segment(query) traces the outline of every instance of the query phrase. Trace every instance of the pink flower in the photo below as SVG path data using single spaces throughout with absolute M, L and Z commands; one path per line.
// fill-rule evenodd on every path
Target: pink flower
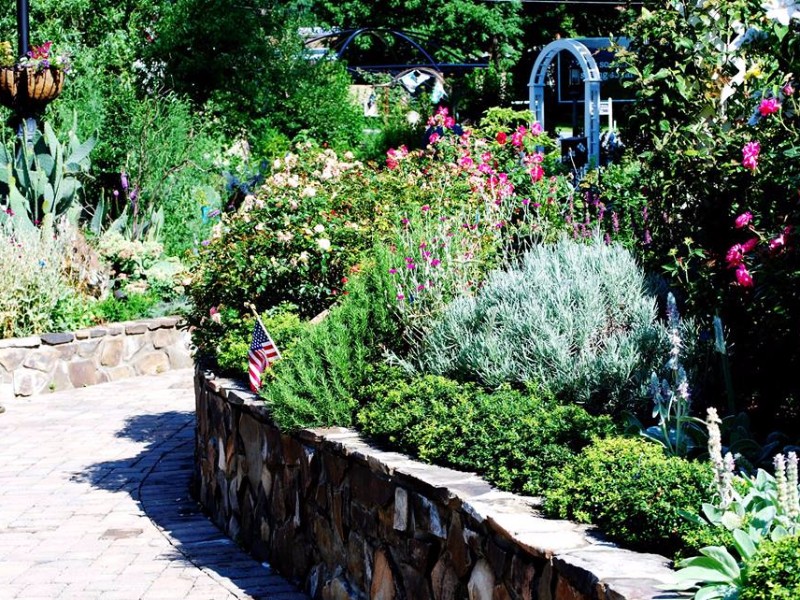
M 735 222 L 735 228 L 740 229 L 751 223 L 753 216 L 751 212 L 747 211 L 736 217 Z
M 742 265 L 743 260 L 744 256 L 744 250 L 741 244 L 736 244 L 730 248 L 726 254 L 726 260 L 728 264 L 728 268 L 733 268 Z
M 498 144 L 502 145 L 506 144 L 507 140 L 507 134 L 503 132 L 498 132 L 496 136 L 496 140 Z
M 769 246 L 769 251 L 774 252 L 781 248 L 785 246 L 785 236 L 782 234 L 770 241 Z
M 793 95 L 795 90 L 794 89 L 791 83 L 787 83 L 782 89 L 782 91 L 785 96 L 789 96 Z
M 398 293 L 396 297 L 397 297 L 398 300 L 404 300 L 405 298 L 404 294 L 400 293 Z
M 758 109 L 761 115 L 765 117 L 772 114 L 776 113 L 780 110 L 781 106 L 779 101 L 776 98 L 772 97 L 770 98 L 762 99 Z
M 436 131 L 429 136 L 429 140 L 430 144 L 435 144 L 441 137 Z
M 522 146 L 524 136 L 527 132 L 527 130 L 524 126 L 520 126 L 512 135 L 512 144 L 516 147 Z
M 757 167 L 757 163 L 760 151 L 760 143 L 756 141 L 754 142 L 749 142 L 742 148 L 743 156 L 742 165 L 746 168 L 755 171 Z
M 422 211 L 425 212 L 429 211 L 432 208 L 428 205 L 423 205 L 421 208 Z
M 423 291 L 425 289 L 425 285 L 423 284 L 421 284 L 417 286 L 417 291 Z
M 436 267 L 437 266 L 441 263 L 440 259 L 436 258 L 434 258 L 430 263 L 432 267 Z
M 391 268 L 387 271 L 391 274 L 395 274 L 397 273 L 397 269 L 395 268 Z
M 530 171 L 531 178 L 533 182 L 538 182 L 543 178 L 544 174 L 543 168 L 539 164 L 535 164 Z
M 531 129 L 531 133 L 536 136 L 537 136 L 543 133 L 543 129 L 540 123 L 536 122 L 532 125 Z
M 468 169 L 472 168 L 474 165 L 473 159 L 469 156 L 463 156 L 458 160 L 458 164 L 461 168 Z
M 742 250 L 745 254 L 753 251 L 759 242 L 759 238 L 752 238 L 741 245 Z
M 753 279 L 751 275 L 747 269 L 744 264 L 740 264 L 737 269 L 735 273 L 738 284 L 743 287 L 753 287 Z
M 448 116 L 444 118 L 444 126 L 452 130 L 455 126 L 455 120 L 452 116 Z

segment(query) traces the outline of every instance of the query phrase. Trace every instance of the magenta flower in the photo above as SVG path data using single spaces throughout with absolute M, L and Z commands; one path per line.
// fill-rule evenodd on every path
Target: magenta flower
M 404 300 L 405 298 L 404 294 L 400 293 L 399 292 L 396 296 L 398 300 Z
M 531 178 L 533 182 L 538 182 L 543 178 L 544 174 L 543 168 L 539 164 L 535 164 L 530 171 Z
M 785 246 L 785 242 L 786 242 L 784 234 L 782 234 L 770 241 L 769 246 L 769 251 L 774 252 Z
M 753 216 L 751 212 L 747 211 L 736 217 L 735 222 L 735 226 L 738 230 L 748 225 L 752 222 Z
M 423 284 L 421 284 L 417 286 L 417 291 L 423 291 L 425 289 L 425 285 Z
M 428 205 L 423 205 L 421 208 L 422 211 L 425 212 L 429 211 L 432 208 Z
M 543 129 L 541 124 L 537 122 L 536 122 L 532 125 L 531 129 L 531 133 L 536 136 L 537 136 L 543 133 Z
M 754 142 L 749 142 L 742 148 L 743 156 L 742 165 L 746 168 L 752 171 L 756 171 L 760 150 L 760 143 L 756 141 Z
M 726 254 L 726 260 L 728 264 L 728 268 L 733 268 L 742 265 L 744 256 L 744 250 L 741 244 L 736 244 L 730 248 Z
M 744 264 L 740 264 L 737 269 L 735 273 L 738 284 L 743 287 L 753 287 L 753 279 L 751 275 L 747 269 Z
M 782 91 L 785 96 L 789 96 L 793 95 L 795 90 L 794 89 L 791 83 L 787 83 L 782 89 Z
M 496 138 L 497 143 L 501 145 L 505 145 L 507 142 L 507 135 L 506 133 L 501 131 L 497 133 Z
M 395 274 L 397 273 L 397 269 L 395 268 L 391 268 L 387 271 L 391 274 Z
M 770 98 L 762 99 L 758 109 L 761 116 L 765 117 L 772 114 L 776 113 L 780 110 L 781 106 L 779 101 L 776 98 L 772 97 Z
M 437 266 L 441 263 L 440 259 L 436 258 L 434 258 L 430 263 L 432 267 L 436 267 Z
M 759 242 L 759 238 L 751 238 L 742 245 L 742 250 L 745 254 L 753 251 Z
M 436 131 L 429 136 L 429 142 L 430 144 L 434 144 L 438 142 L 441 137 Z

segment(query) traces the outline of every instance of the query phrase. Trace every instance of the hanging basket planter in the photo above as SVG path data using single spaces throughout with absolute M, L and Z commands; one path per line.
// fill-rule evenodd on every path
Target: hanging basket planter
M 58 97 L 63 89 L 64 81 L 64 71 L 54 68 L 38 69 L 30 67 L 2 67 L 0 71 L 0 104 L 21 112 L 39 112 L 45 108 L 48 103 Z

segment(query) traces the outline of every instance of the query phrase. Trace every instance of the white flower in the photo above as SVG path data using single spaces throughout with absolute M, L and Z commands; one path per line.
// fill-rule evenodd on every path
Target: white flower
M 299 187 L 300 181 L 298 176 L 296 175 L 292 175 L 288 178 L 287 183 L 287 185 L 292 188 L 296 188 Z
M 320 238 L 320 239 L 316 241 L 321 250 L 325 251 L 329 251 L 331 247 L 331 243 L 329 239 L 324 238 Z
M 762 4 L 762 8 L 766 11 L 766 16 L 770 19 L 777 21 L 784 26 L 788 26 L 792 19 L 800 19 L 800 7 L 795 0 L 768 0 Z
M 322 233 L 325 231 L 325 227 L 321 224 L 318 224 L 314 226 L 313 230 L 317 233 Z
M 280 159 L 275 159 L 273 163 L 273 169 L 276 170 L 280 169 L 282 164 Z
M 316 187 L 309 185 L 303 189 L 302 194 L 303 197 L 313 197 L 316 195 L 317 191 Z
M 298 257 L 299 261 L 305 264 L 308 262 L 309 256 L 307 252 L 303 251 L 303 253 L 302 251 Z

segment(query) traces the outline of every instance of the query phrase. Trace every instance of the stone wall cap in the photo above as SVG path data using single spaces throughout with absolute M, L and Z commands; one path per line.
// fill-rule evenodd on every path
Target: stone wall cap
M 129 322 L 124 324 L 125 332 L 128 335 L 138 335 L 146 333 L 148 331 L 148 327 L 146 323 L 133 322 Z
M 54 346 L 68 343 L 72 342 L 75 338 L 74 334 L 70 333 L 45 333 L 40 336 L 43 344 Z
M 158 319 L 159 327 L 164 328 L 176 328 L 182 320 L 180 316 L 166 316 Z
M 0 340 L 0 349 L 7 348 L 31 348 L 41 346 L 41 340 L 39 336 L 29 336 L 22 338 L 11 338 Z
M 104 328 L 94 328 L 89 331 L 89 334 L 90 338 L 97 338 L 106 336 L 108 332 L 108 330 Z

